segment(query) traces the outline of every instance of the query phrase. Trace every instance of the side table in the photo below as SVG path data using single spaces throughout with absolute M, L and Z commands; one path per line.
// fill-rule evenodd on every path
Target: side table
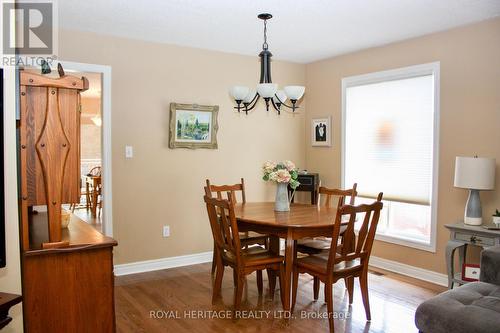
M 446 224 L 445 227 L 450 230 L 450 239 L 447 244 L 446 249 L 446 260 L 448 280 L 448 288 L 452 289 L 455 283 L 462 285 L 468 282 L 463 280 L 462 279 L 461 272 L 462 266 L 465 261 L 467 248 L 468 245 L 475 245 L 483 248 L 491 246 L 500 245 L 500 230 L 489 230 L 481 226 L 475 226 L 467 225 L 462 222 L 454 224 Z M 457 248 L 459 251 L 459 268 L 458 272 L 455 272 L 454 261 L 454 255 Z

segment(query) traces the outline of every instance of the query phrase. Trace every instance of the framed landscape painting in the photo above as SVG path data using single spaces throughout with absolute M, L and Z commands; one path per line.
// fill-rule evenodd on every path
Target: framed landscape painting
M 217 120 L 218 110 L 218 106 L 209 106 L 193 104 L 188 104 L 170 103 L 170 127 L 169 148 L 187 148 L 194 149 L 198 148 L 217 149 L 217 135 L 218 125 Z
M 312 146 L 324 146 L 331 147 L 331 117 L 325 117 L 323 118 L 315 118 L 311 120 L 311 136 Z

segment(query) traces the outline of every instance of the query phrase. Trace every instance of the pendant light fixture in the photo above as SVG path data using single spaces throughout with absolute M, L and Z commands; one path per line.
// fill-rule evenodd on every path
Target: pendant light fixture
M 270 103 L 279 114 L 283 107 L 289 108 L 293 111 L 298 108 L 297 101 L 302 98 L 305 91 L 305 86 L 285 86 L 283 90 L 278 90 L 278 84 L 272 83 L 271 76 L 271 61 L 272 53 L 268 50 L 267 35 L 267 20 L 271 19 L 273 15 L 266 13 L 258 14 L 258 18 L 264 21 L 264 42 L 261 51 L 259 55 L 261 64 L 260 81 L 255 90 L 244 86 L 233 86 L 230 90 L 230 94 L 234 99 L 237 105 L 235 108 L 239 112 L 244 110 L 246 114 L 255 107 L 261 96 L 264 100 L 266 105 L 266 110 L 269 111 Z M 288 98 L 290 101 L 291 105 L 284 104 Z

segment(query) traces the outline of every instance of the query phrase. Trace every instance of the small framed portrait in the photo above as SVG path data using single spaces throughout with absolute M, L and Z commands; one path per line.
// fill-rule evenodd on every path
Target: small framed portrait
M 464 263 L 462 269 L 462 280 L 470 282 L 474 281 L 478 281 L 480 276 L 480 265 L 476 264 L 472 264 Z
M 313 118 L 311 121 L 311 138 L 312 146 L 322 146 L 331 147 L 331 117 L 325 117 L 323 118 Z
M 170 121 L 169 148 L 187 148 L 194 149 L 198 148 L 217 149 L 217 138 L 218 124 L 217 120 L 218 110 L 218 106 L 211 106 L 192 104 L 188 104 L 170 103 Z

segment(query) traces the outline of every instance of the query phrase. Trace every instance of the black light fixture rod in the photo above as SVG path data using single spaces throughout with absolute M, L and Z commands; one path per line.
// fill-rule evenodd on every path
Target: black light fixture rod
M 294 110 L 298 108 L 300 107 L 294 106 L 295 105 L 290 106 L 286 104 L 282 101 L 281 100 L 276 93 L 275 96 L 277 99 L 281 104 L 281 105 Z

